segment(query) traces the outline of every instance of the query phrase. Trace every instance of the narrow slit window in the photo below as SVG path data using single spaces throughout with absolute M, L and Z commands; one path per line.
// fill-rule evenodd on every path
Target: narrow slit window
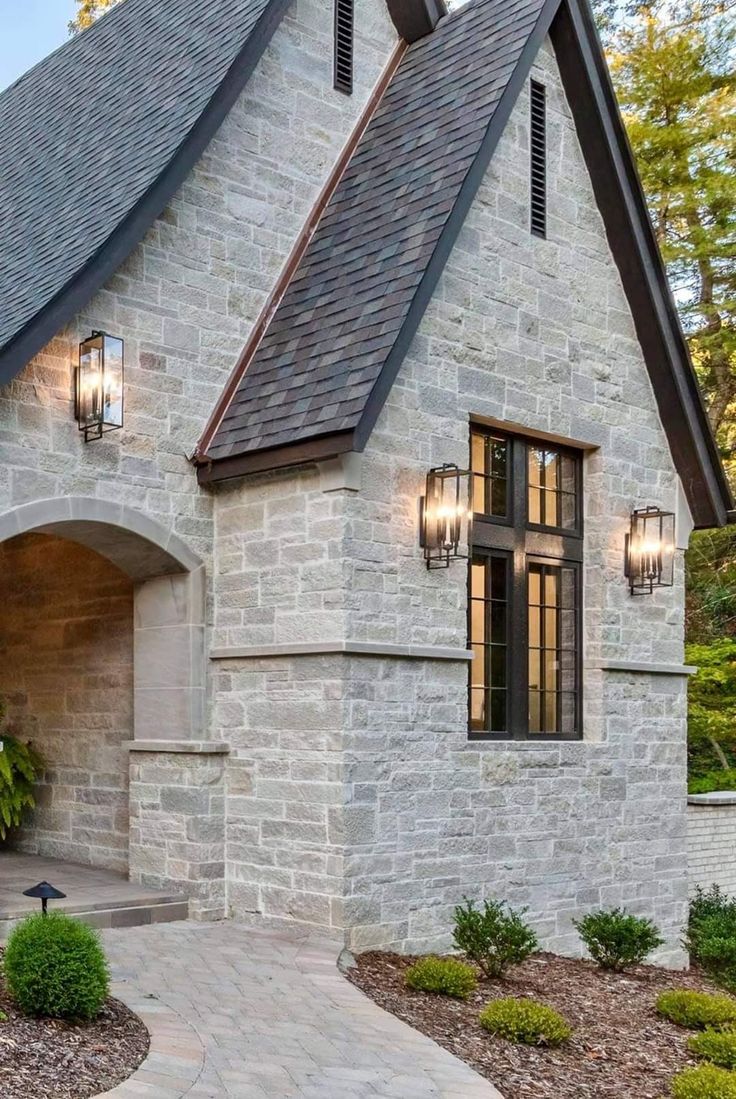
M 335 4 L 334 41 L 334 88 L 350 95 L 353 89 L 354 22 L 354 0 L 334 0 Z
M 532 80 L 530 87 L 531 114 L 530 121 L 530 158 L 531 162 L 530 189 L 531 230 L 535 235 L 546 237 L 547 211 L 546 192 L 547 188 L 546 169 L 546 93 L 545 86 Z

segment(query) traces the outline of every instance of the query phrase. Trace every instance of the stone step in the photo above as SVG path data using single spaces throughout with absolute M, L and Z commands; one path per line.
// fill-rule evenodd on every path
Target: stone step
M 112 928 L 131 927 L 186 920 L 189 914 L 189 901 L 184 895 L 164 895 L 160 900 L 148 898 L 144 900 L 112 904 L 108 907 L 93 907 L 78 909 L 63 907 L 66 913 L 96 928 Z M 0 941 L 4 940 L 27 913 L 21 914 L 0 913 Z

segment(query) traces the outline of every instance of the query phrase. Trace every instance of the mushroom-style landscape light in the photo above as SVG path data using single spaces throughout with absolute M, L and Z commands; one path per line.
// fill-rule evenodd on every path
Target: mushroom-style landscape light
M 60 891 L 44 880 L 36 885 L 22 892 L 24 896 L 41 899 L 42 907 L 42 914 L 47 916 L 47 904 L 49 899 L 64 899 L 67 895 Z
M 472 508 L 469 470 L 462 470 L 453 463 L 430 469 L 426 479 L 426 492 L 421 502 L 420 541 L 428 569 L 448 567 L 452 559 L 467 559 L 465 548 L 469 543 Z
M 79 348 L 79 361 L 76 373 L 75 400 L 77 422 L 86 442 L 101 437 L 103 432 L 123 427 L 123 394 L 124 348 L 123 340 L 95 330 L 89 338 L 81 342 Z
M 675 515 L 653 506 L 633 511 L 630 521 L 630 531 L 626 537 L 625 556 L 625 574 L 628 578 L 631 595 L 651 594 L 655 587 L 671 587 L 674 581 L 675 529 Z

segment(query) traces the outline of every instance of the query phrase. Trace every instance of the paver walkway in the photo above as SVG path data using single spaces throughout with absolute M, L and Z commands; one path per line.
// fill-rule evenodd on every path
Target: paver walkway
M 340 974 L 335 964 L 340 945 L 331 939 L 255 929 L 233 921 L 205 924 L 185 922 L 102 932 L 116 981 L 140 996 L 154 996 L 184 1017 L 200 1037 L 205 1055 L 197 1082 L 185 1091 L 188 1099 L 293 1099 L 500 1099 L 498 1092 L 464 1063 L 374 1004 Z M 129 1085 L 136 1095 L 153 1097 L 175 1094 L 176 1083 L 166 1086 L 167 1058 L 159 1056 L 154 1066 L 160 1084 L 146 1082 L 145 1071 Z

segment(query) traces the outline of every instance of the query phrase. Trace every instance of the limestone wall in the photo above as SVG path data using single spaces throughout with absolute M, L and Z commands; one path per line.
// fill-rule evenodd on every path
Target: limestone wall
M 676 586 L 647 598 L 631 599 L 623 575 L 623 546 L 630 510 L 651 502 L 676 509 L 677 479 L 631 318 L 594 198 L 550 46 L 546 45 L 532 72 L 548 88 L 548 240 L 529 233 L 528 86 L 524 89 L 364 455 L 363 488 L 346 502 L 346 556 L 349 564 L 347 634 L 365 641 L 463 646 L 466 639 L 466 569 L 427 572 L 417 543 L 416 504 L 427 468 L 446 462 L 468 463 L 468 419 L 483 416 L 592 444 L 585 460 L 584 725 L 581 743 L 467 741 L 467 665 L 393 658 L 353 660 L 348 684 L 351 724 L 346 733 L 346 805 L 363 807 L 362 828 L 346 849 L 346 909 L 356 914 L 350 937 L 358 949 L 389 942 L 412 951 L 446 945 L 452 905 L 463 895 L 504 897 L 525 906 L 546 947 L 567 953 L 580 949 L 571 921 L 595 906 L 623 905 L 654 918 L 668 939 L 660 958 L 676 965 L 683 959 L 678 940 L 686 912 L 685 675 L 657 675 L 647 664 L 683 661 L 683 564 L 678 554 Z M 614 666 L 639 661 L 639 672 Z
M 44 535 L 24 535 L 0 545 L 0 693 L 7 701 L 11 729 L 38 747 L 48 766 L 38 790 L 38 809 L 14 841 L 24 851 L 122 871 L 128 868 L 128 752 L 120 746 L 132 737 L 133 687 L 133 582 L 103 557 L 74 543 Z

